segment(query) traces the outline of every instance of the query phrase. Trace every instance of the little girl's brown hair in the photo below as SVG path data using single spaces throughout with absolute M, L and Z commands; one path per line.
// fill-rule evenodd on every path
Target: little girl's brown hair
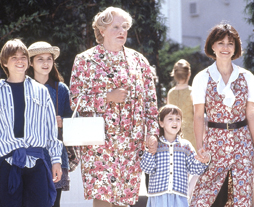
M 166 115 L 171 114 L 176 115 L 180 115 L 182 121 L 182 113 L 181 109 L 176 106 L 172 104 L 168 104 L 164 106 L 159 109 L 159 121 L 163 121 Z M 164 130 L 159 124 L 160 130 L 160 136 L 164 136 Z M 177 134 L 180 135 L 181 135 L 181 129 L 180 129 Z

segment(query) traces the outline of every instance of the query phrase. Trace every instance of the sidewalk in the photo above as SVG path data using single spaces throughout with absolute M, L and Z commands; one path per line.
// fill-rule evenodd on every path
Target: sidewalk
M 92 200 L 85 200 L 83 194 L 83 186 L 82 182 L 80 164 L 77 169 L 73 172 L 70 173 L 70 181 L 71 179 L 70 186 L 70 191 L 64 191 L 62 192 L 61 201 L 61 207 L 93 207 L 93 203 Z M 145 180 L 145 176 L 146 175 L 142 174 L 139 201 L 132 207 L 145 207 L 147 199 L 146 194 Z
M 61 200 L 61 207 L 93 207 L 93 203 L 92 200 L 85 200 L 84 198 L 83 191 L 83 185 L 81 175 L 81 173 L 80 164 L 75 171 L 70 173 L 70 191 L 62 191 Z

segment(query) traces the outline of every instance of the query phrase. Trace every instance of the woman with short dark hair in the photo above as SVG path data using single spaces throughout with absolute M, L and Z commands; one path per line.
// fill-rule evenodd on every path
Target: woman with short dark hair
M 215 206 L 213 207 L 228 206 L 245 206 L 251 207 L 253 203 L 252 199 L 253 165 L 253 149 L 254 127 L 254 77 L 252 73 L 232 63 L 231 61 L 241 56 L 241 42 L 237 31 L 231 25 L 222 23 L 214 27 L 208 36 L 205 46 L 205 51 L 207 55 L 215 60 L 214 64 L 198 73 L 194 79 L 192 86 L 192 93 L 194 108 L 194 129 L 198 152 L 201 157 L 204 150 L 211 152 L 211 162 L 206 172 L 198 178 L 190 206 L 194 207 Z M 206 110 L 208 122 L 208 130 L 203 140 L 204 120 L 204 110 Z

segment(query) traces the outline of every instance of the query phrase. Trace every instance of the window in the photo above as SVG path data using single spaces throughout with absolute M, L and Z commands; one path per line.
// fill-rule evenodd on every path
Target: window
M 189 10 L 190 8 L 189 12 L 190 10 L 190 15 L 193 16 L 197 16 L 198 15 L 198 11 L 197 4 L 196 2 L 191 2 L 189 5 Z

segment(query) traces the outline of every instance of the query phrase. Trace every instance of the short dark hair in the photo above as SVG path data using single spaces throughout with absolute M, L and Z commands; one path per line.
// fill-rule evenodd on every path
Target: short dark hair
M 10 57 L 16 54 L 17 51 L 21 51 L 26 56 L 28 61 L 28 65 L 30 65 L 29 54 L 27 48 L 23 42 L 19 39 L 14 39 L 6 42 L 4 46 L 3 45 L 0 55 L 1 68 L 2 67 L 4 71 L 8 78 L 9 76 L 9 72 L 8 68 L 3 65 L 6 64 L 7 64 L 9 57 Z
M 213 27 L 206 40 L 205 47 L 205 52 L 207 56 L 213 58 L 214 60 L 216 59 L 216 55 L 214 53 L 212 49 L 213 44 L 217 41 L 223 40 L 225 36 L 228 35 L 228 36 L 232 41 L 232 38 L 235 42 L 235 52 L 231 59 L 233 60 L 236 59 L 242 55 L 241 41 L 238 33 L 235 29 L 234 27 L 229 24 L 223 23 L 221 23 Z
M 182 121 L 182 112 L 180 108 L 172 104 L 168 104 L 164 106 L 159 109 L 159 121 L 163 121 L 166 115 L 171 114 L 176 115 L 180 115 Z M 164 136 L 164 130 L 159 124 L 160 132 L 160 136 Z M 181 128 L 177 134 L 181 135 Z

